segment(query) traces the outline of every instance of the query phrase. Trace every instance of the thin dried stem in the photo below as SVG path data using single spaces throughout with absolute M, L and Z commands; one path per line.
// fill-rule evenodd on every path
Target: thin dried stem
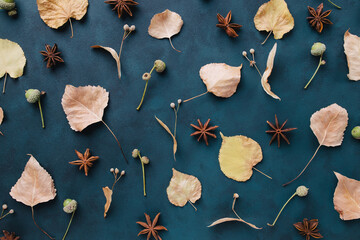
M 39 109 L 41 117 L 42 124 L 42 128 L 45 128 L 44 120 L 42 110 L 40 99 L 39 98 L 38 103 Z
M 3 88 L 3 92 L 1 93 L 5 94 L 5 90 L 7 77 L 7 73 L 5 73 L 4 81 Z
M 169 41 L 173 49 L 177 51 L 177 52 L 181 52 L 182 51 L 178 50 L 173 46 L 171 38 L 169 38 Z
M 322 54 L 320 57 L 319 63 L 314 73 L 311 78 L 308 82 L 304 88 L 304 89 L 308 89 L 307 88 L 312 81 L 313 79 L 317 73 L 319 69 L 322 64 L 321 65 L 322 61 Z
M 208 93 L 210 91 L 207 91 L 203 93 L 195 96 L 193 97 L 183 101 L 184 103 L 192 100 L 202 96 Z
M 188 203 L 189 202 L 191 206 L 195 209 L 196 212 L 197 210 L 197 209 L 189 199 Z
M 66 240 L 65 239 L 69 230 L 71 224 L 76 210 L 74 211 L 73 212 L 71 218 L 65 233 L 62 239 L 62 240 Z
M 314 154 L 305 167 L 300 173 L 297 177 L 290 181 L 282 185 L 284 187 L 291 183 L 300 177 L 312 161 L 316 155 L 318 151 L 322 145 L 320 144 L 316 150 Z
M 73 29 L 71 18 L 69 18 L 69 21 L 71 29 L 71 34 L 73 34 L 69 37 L 72 38 L 73 38 L 74 34 Z
M 38 229 L 42 231 L 45 235 L 49 237 L 50 239 L 55 240 L 55 238 L 53 238 L 44 230 L 36 223 L 34 216 L 34 211 L 33 207 L 31 207 L 32 213 L 32 218 L 34 223 Z
M 177 125 L 178 113 L 180 105 L 178 102 L 178 105 L 176 109 L 174 107 L 175 117 L 174 132 L 174 137 L 176 138 Z
M 330 0 L 327 1 L 332 4 L 334 6 L 339 9 L 341 9 L 341 7 L 337 5 Z
M 110 132 L 112 134 L 121 150 L 123 156 L 126 162 L 127 164 L 128 162 L 127 158 L 126 158 L 123 150 L 120 143 L 117 138 L 113 132 L 106 123 L 102 120 L 101 122 L 103 123 Z
M 268 35 L 264 41 L 264 42 L 261 43 L 262 45 L 265 44 L 268 39 L 272 33 L 274 31 L 270 31 Z
M 271 177 L 261 171 L 254 167 L 252 168 L 266 177 L 270 179 L 273 179 Z
M 276 223 L 280 215 L 286 206 L 291 200 L 293 198 L 297 195 L 296 192 L 287 200 L 287 201 L 283 206 L 279 212 L 276 218 L 272 224 L 267 223 L 267 225 L 273 227 Z
M 241 219 L 237 213 L 234 208 L 235 208 L 235 205 L 237 198 L 234 198 L 232 206 L 232 210 L 236 216 L 240 219 Z

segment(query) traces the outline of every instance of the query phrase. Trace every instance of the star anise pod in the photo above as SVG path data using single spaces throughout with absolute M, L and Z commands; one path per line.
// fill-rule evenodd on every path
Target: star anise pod
M 201 138 L 203 138 L 207 146 L 208 144 L 208 136 L 210 136 L 214 138 L 217 138 L 215 134 L 211 133 L 210 131 L 214 130 L 219 127 L 218 126 L 214 126 L 210 127 L 208 126 L 210 121 L 210 119 L 208 119 L 206 123 L 203 125 L 199 119 L 197 119 L 199 126 L 193 125 L 195 124 L 190 124 L 192 127 L 198 130 L 191 134 L 191 136 L 199 135 L 198 141 L 200 141 Z
M 268 121 L 267 120 L 268 125 L 274 130 L 269 130 L 265 132 L 274 134 L 270 141 L 269 145 L 271 145 L 273 141 L 274 141 L 276 137 L 278 142 L 278 147 L 280 147 L 280 138 L 283 138 L 289 145 L 290 143 L 288 139 L 285 135 L 284 133 L 287 132 L 294 130 L 298 128 L 288 128 L 284 129 L 284 127 L 288 120 L 286 120 L 280 127 L 277 116 L 275 113 L 275 125 L 274 125 Z
M 57 44 L 53 44 L 55 45 L 53 47 L 49 46 L 51 45 L 45 44 L 45 47 L 46 51 L 40 51 L 40 52 L 44 57 L 45 55 L 44 61 L 47 61 L 47 68 L 49 68 L 55 66 L 57 62 L 64 62 L 64 61 L 59 55 L 62 53 L 57 51 Z
M 317 231 L 319 231 L 317 228 L 319 222 L 318 219 L 307 220 L 305 217 L 302 222 L 300 222 L 293 224 L 296 229 L 298 230 L 300 235 L 306 236 L 306 240 L 310 240 L 311 236 L 312 238 L 319 239 L 324 237 Z
M 151 236 L 151 235 L 157 240 L 162 240 L 162 239 L 159 235 L 158 231 L 159 231 L 163 230 L 168 231 L 165 227 L 160 225 L 156 225 L 158 221 L 160 214 L 159 212 L 151 223 L 151 221 L 150 216 L 145 213 L 144 212 L 146 219 L 147 223 L 138 221 L 136 223 L 146 228 L 139 232 L 138 236 L 143 234 L 147 234 L 147 240 L 149 240 Z
M 330 15 L 331 11 L 332 10 L 328 10 L 324 12 L 322 12 L 323 10 L 323 3 L 321 3 L 317 8 L 316 10 L 313 8 L 309 6 L 308 5 L 308 9 L 310 13 L 312 16 L 307 18 L 309 21 L 310 25 L 316 29 L 317 31 L 317 32 L 321 33 L 323 29 L 323 25 L 326 24 L 333 24 L 330 20 L 325 17 L 328 17 Z
M 225 30 L 228 36 L 233 37 L 233 38 L 238 37 L 238 34 L 235 32 L 243 26 L 235 23 L 229 23 L 231 22 L 232 14 L 230 10 L 229 12 L 225 18 L 221 15 L 218 12 L 217 17 L 217 18 L 219 22 L 216 26 Z
M 80 160 L 73 161 L 68 163 L 73 165 L 77 165 L 81 166 L 79 168 L 80 170 L 84 168 L 85 175 L 88 176 L 88 172 L 90 167 L 92 167 L 94 161 L 95 161 L 100 158 L 97 156 L 90 156 L 90 150 L 91 149 L 87 148 L 84 154 L 82 154 L 76 150 L 75 151 L 79 159 Z
M 111 5 L 115 5 L 113 9 L 111 10 L 116 10 L 119 18 L 122 16 L 124 10 L 129 16 L 131 16 L 133 15 L 131 11 L 130 6 L 134 6 L 139 4 L 139 3 L 132 0 L 109 0 L 104 2 Z
M 3 230 L 3 232 L 4 236 L 2 237 L 0 237 L 0 240 L 18 240 L 21 238 L 17 236 L 16 235 L 16 234 L 12 232 L 12 233 L 7 232 L 9 231 Z

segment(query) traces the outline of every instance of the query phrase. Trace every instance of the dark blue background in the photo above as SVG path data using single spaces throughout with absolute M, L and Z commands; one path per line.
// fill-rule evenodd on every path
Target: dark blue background
M 36 222 L 57 239 L 61 239 L 70 217 L 61 210 L 64 198 L 74 198 L 80 203 L 67 239 L 134 239 L 142 228 L 134 222 L 144 220 L 144 211 L 154 217 L 157 212 L 161 212 L 160 223 L 170 230 L 160 234 L 165 239 L 275 239 L 280 240 L 303 239 L 291 224 L 306 218 L 319 218 L 319 229 L 326 239 L 360 239 L 359 220 L 343 222 L 334 209 L 332 200 L 337 181 L 332 171 L 337 171 L 351 178 L 360 179 L 359 142 L 351 138 L 350 129 L 360 123 L 359 100 L 359 83 L 348 80 L 346 58 L 343 52 L 343 35 L 348 28 L 352 34 L 360 35 L 360 2 L 356 0 L 336 0 L 344 9 L 337 10 L 325 0 L 323 8 L 333 10 L 329 18 L 335 25 L 325 27 L 322 34 L 318 34 L 307 22 L 308 4 L 316 8 L 322 1 L 288 0 L 288 6 L 295 20 L 295 28 L 279 40 L 274 70 L 270 78 L 272 90 L 282 98 L 281 102 L 273 99 L 263 91 L 258 74 L 241 55 L 241 51 L 255 48 L 257 64 L 264 72 L 267 56 L 275 41 L 272 36 L 264 46 L 260 44 L 268 33 L 256 31 L 253 18 L 259 6 L 265 1 L 168 0 L 139 1 L 140 5 L 133 9 L 134 17 L 123 16 L 120 20 L 110 6 L 100 1 L 90 0 L 88 11 L 82 21 L 74 21 L 75 36 L 71 40 L 69 23 L 58 30 L 51 29 L 40 19 L 35 1 L 17 1 L 19 16 L 15 19 L 8 17 L 5 12 L 0 12 L 0 36 L 19 43 L 26 55 L 27 63 L 23 77 L 15 80 L 8 79 L 6 95 L 0 95 L 0 106 L 4 109 L 6 117 L 0 128 L 6 136 L 0 138 L 0 203 L 6 203 L 17 212 L 0 222 L 0 229 L 17 232 L 23 239 L 48 239 L 33 225 L 30 208 L 13 200 L 8 193 L 21 174 L 28 159 L 27 153 L 31 153 L 53 177 L 58 194 L 55 200 L 35 206 Z M 220 170 L 217 157 L 222 140 L 210 140 L 209 147 L 189 136 L 193 131 L 189 123 L 195 123 L 197 118 L 220 126 L 219 130 L 228 136 L 240 134 L 253 138 L 262 146 L 264 160 L 256 167 L 272 176 L 271 181 L 256 172 L 247 183 L 239 183 L 225 177 Z M 71 130 L 61 106 L 61 100 L 66 83 L 76 86 L 89 85 L 100 85 L 110 92 L 109 106 L 105 109 L 104 120 L 114 130 L 127 153 L 130 163 L 126 165 L 113 138 L 101 123 L 92 125 L 79 134 Z M 231 65 L 244 64 L 241 81 L 235 95 L 228 99 L 220 99 L 210 94 L 181 106 L 179 114 L 178 136 L 179 148 L 176 163 L 172 158 L 172 142 L 169 136 L 154 119 L 155 114 L 171 127 L 175 118 L 169 104 L 179 98 L 185 99 L 205 91 L 205 87 L 198 75 L 199 67 L 212 62 L 225 62 Z M 342 146 L 334 148 L 322 147 L 313 163 L 299 180 L 284 189 L 281 184 L 295 177 L 312 155 L 319 144 L 308 125 L 312 113 L 335 102 L 347 109 L 349 114 L 349 124 Z M 203 185 L 202 197 L 196 204 L 198 212 L 188 205 L 183 208 L 176 207 L 168 202 L 166 191 L 174 166 L 177 170 L 197 176 Z M 173 43 L 182 53 L 172 50 L 168 41 L 154 39 L 146 33 L 151 17 L 167 8 L 179 13 L 185 22 L 180 34 L 173 38 Z M 289 134 L 291 145 L 282 144 L 281 148 L 267 145 L 271 136 L 265 133 L 268 128 L 266 120 L 273 122 L 275 112 L 281 122 L 289 118 L 287 126 L 299 128 Z M 136 32 L 126 40 L 122 56 L 123 78 L 119 82 L 114 61 L 106 51 L 90 49 L 95 43 L 119 49 L 125 23 L 136 25 Z M 231 205 L 233 192 L 239 193 L 240 197 L 237 207 L 240 216 L 265 229 L 258 231 L 239 223 L 229 223 L 210 229 L 205 227 L 220 217 L 232 216 Z M 113 179 L 108 170 L 112 167 L 124 168 L 128 174 L 117 184 L 108 218 L 103 218 L 104 198 L 101 187 L 112 184 Z M 164 74 L 153 74 L 143 107 L 139 113 L 135 110 L 140 100 L 144 85 L 141 75 L 150 70 L 155 59 L 163 59 L 168 67 Z M 84 152 L 89 147 L 99 158 L 87 177 L 68 161 L 76 160 L 74 149 Z M 243 25 L 236 40 L 229 38 L 223 30 L 215 27 L 217 12 L 225 15 L 229 10 L 233 10 L 233 21 Z M 44 44 L 57 43 L 65 62 L 54 69 L 47 69 L 39 52 L 44 49 Z M 303 88 L 315 69 L 319 59 L 310 55 L 310 48 L 318 40 L 328 45 L 324 56 L 326 62 L 306 92 Z M 48 93 L 42 99 L 46 128 L 42 130 L 37 106 L 28 104 L 23 93 L 29 88 L 37 88 Z M 288 206 L 274 228 L 265 227 L 267 222 L 272 222 L 281 206 L 301 183 L 311 189 L 307 198 L 295 198 Z M 132 148 L 138 148 L 152 160 L 146 168 L 148 197 L 144 198 L 142 194 L 141 164 L 131 158 Z

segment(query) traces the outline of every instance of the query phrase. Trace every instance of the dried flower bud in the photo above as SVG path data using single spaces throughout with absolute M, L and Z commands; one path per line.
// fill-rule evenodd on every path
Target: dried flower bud
M 357 139 L 360 139 L 360 126 L 357 126 L 352 129 L 351 133 L 353 137 L 353 138 Z
M 145 164 L 149 164 L 149 158 L 145 156 L 144 155 L 141 159 L 141 161 Z
M 166 64 L 161 60 L 156 60 L 154 63 L 154 65 L 156 72 L 160 72 L 159 73 L 163 72 L 166 68 Z
M 246 51 L 243 51 L 242 54 L 244 57 L 248 55 L 247 54 Z
M 77 201 L 72 199 L 66 199 L 63 204 L 63 208 L 64 212 L 68 213 L 69 214 L 74 212 L 77 208 Z
M 137 158 L 139 156 L 140 152 L 138 149 L 134 149 L 132 152 L 132 156 L 133 158 Z
M 311 54 L 314 56 L 320 56 L 324 53 L 326 49 L 326 45 L 320 42 L 317 42 L 313 44 L 311 50 Z
M 5 204 L 3 204 L 2 207 L 3 210 L 5 210 L 9 207 Z
M 27 89 L 29 90 L 25 91 L 25 96 L 28 102 L 31 103 L 35 103 L 39 101 L 41 94 L 41 92 L 39 90 L 35 89 Z
M 115 169 L 115 174 L 118 174 L 120 172 L 118 168 Z
M 233 198 L 237 199 L 238 197 L 239 199 L 239 195 L 236 193 L 234 193 Z
M 125 170 L 122 170 L 121 172 L 121 176 L 124 176 L 125 174 Z
M 308 188 L 304 186 L 299 186 L 296 190 L 296 194 L 301 197 L 305 197 L 308 193 L 309 188 Z
M 112 174 L 114 172 L 114 168 L 111 168 L 110 171 Z
M 181 104 L 183 102 L 181 101 L 183 100 L 179 99 L 177 100 L 178 104 Z
M 321 62 L 321 65 L 325 65 L 326 63 L 325 59 L 324 61 L 323 59 Z
M 130 30 L 131 31 L 135 31 L 136 28 L 135 25 L 131 25 Z
M 255 50 L 252 48 L 249 50 L 251 54 L 254 54 Z
M 170 107 L 174 109 L 175 107 L 175 103 L 171 103 L 170 106 Z
M 13 214 L 14 212 L 14 210 L 12 209 L 10 209 L 9 214 Z
M 142 77 L 143 80 L 146 81 L 150 80 L 151 76 L 151 74 L 149 73 L 144 73 Z
M 129 25 L 127 24 L 126 23 L 123 27 L 124 31 L 129 31 L 130 29 Z

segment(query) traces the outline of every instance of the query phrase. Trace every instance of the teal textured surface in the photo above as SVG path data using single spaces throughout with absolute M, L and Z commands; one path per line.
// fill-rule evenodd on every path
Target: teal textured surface
M 8 193 L 21 175 L 30 152 L 53 177 L 58 194 L 55 200 L 35 206 L 35 216 L 38 224 L 57 239 L 61 239 L 70 218 L 61 208 L 65 198 L 75 198 L 79 205 L 67 238 L 80 240 L 91 239 L 147 239 L 136 235 L 142 229 L 135 221 L 145 221 L 144 212 L 153 217 L 161 211 L 160 223 L 170 231 L 161 233 L 161 238 L 175 240 L 186 239 L 223 240 L 238 239 L 275 240 L 304 239 L 291 224 L 306 219 L 318 218 L 320 231 L 326 239 L 340 239 L 353 240 L 360 239 L 359 220 L 343 222 L 334 208 L 332 199 L 337 182 L 333 170 L 360 181 L 359 142 L 351 137 L 351 128 L 360 124 L 359 99 L 360 84 L 347 79 L 348 70 L 343 47 L 343 35 L 348 28 L 352 34 L 360 35 L 360 0 L 336 0 L 344 8 L 340 11 L 324 0 L 324 8 L 333 10 L 329 18 L 335 25 L 325 26 L 322 34 L 318 34 L 307 22 L 308 13 L 307 6 L 317 7 L 322 1 L 287 0 L 289 9 L 295 20 L 295 28 L 279 40 L 273 73 L 270 78 L 272 89 L 283 101 L 274 100 L 263 91 L 258 74 L 241 55 L 242 51 L 254 48 L 257 63 L 261 71 L 265 70 L 267 56 L 275 41 L 271 36 L 265 45 L 260 45 L 268 33 L 256 31 L 253 20 L 258 8 L 265 1 L 217 0 L 140 1 L 138 6 L 132 8 L 135 16 L 119 18 L 110 6 L 100 1 L 90 0 L 88 11 L 82 21 L 73 21 L 74 38 L 70 39 L 70 27 L 68 23 L 58 30 L 51 29 L 40 18 L 35 1 L 17 1 L 19 17 L 14 19 L 0 11 L 0 36 L 18 43 L 24 50 L 27 60 L 24 76 L 15 80 L 8 78 L 6 94 L 0 96 L 0 105 L 4 110 L 6 117 L 0 129 L 6 136 L 0 136 L 0 203 L 7 203 L 16 213 L 0 221 L 0 230 L 15 231 L 24 240 L 47 239 L 32 223 L 30 208 L 12 199 Z M 101 123 L 90 126 L 80 133 L 71 130 L 61 105 L 61 100 L 66 84 L 77 86 L 100 85 L 110 92 L 109 106 L 105 109 L 104 120 L 114 131 L 127 154 L 130 164 L 125 164 L 120 151 L 111 135 Z M 236 92 L 231 98 L 222 99 L 209 94 L 180 106 L 178 132 L 179 149 L 176 163 L 172 157 L 172 140 L 155 120 L 154 114 L 172 127 L 175 115 L 169 105 L 179 98 L 185 99 L 207 91 L 198 74 L 201 66 L 214 62 L 224 62 L 233 66 L 243 65 L 241 81 Z M 274 177 L 270 180 L 255 171 L 249 182 L 239 183 L 225 177 L 219 168 L 218 153 L 221 145 L 220 130 L 225 136 L 244 135 L 256 140 L 262 147 L 264 159 L 256 168 Z M 349 122 L 342 146 L 334 148 L 322 147 L 313 162 L 300 179 L 285 188 L 280 185 L 296 176 L 316 150 L 318 143 L 309 126 L 311 115 L 316 111 L 335 102 L 348 110 Z M 197 212 L 189 205 L 179 209 L 168 202 L 166 191 L 173 169 L 196 176 L 201 182 L 203 190 L 201 199 L 196 204 Z M 180 13 L 185 23 L 180 33 L 172 38 L 173 44 L 181 53 L 174 51 L 167 40 L 157 40 L 148 35 L 147 30 L 153 15 L 167 9 Z M 136 32 L 125 41 L 122 57 L 123 76 L 119 82 L 115 62 L 107 52 L 89 47 L 98 44 L 119 49 L 125 23 L 136 25 Z M 299 128 L 289 134 L 291 146 L 282 141 L 281 148 L 269 144 L 271 136 L 265 133 L 268 128 L 266 120 L 273 122 L 276 113 L 280 122 L 288 120 L 287 126 Z M 216 139 L 211 139 L 208 146 L 189 135 L 194 131 L 189 123 L 195 123 L 198 118 L 203 122 L 211 117 L 211 123 L 219 126 Z M 108 170 L 112 167 L 126 170 L 126 176 L 116 185 L 112 205 L 107 218 L 102 218 L 105 201 L 101 187 L 112 185 L 114 179 Z M 242 218 L 264 229 L 255 230 L 242 223 L 229 223 L 210 228 L 205 227 L 220 217 L 232 216 L 231 207 L 232 196 L 236 191 L 240 196 L 236 209 Z M 87 147 L 100 158 L 90 170 L 88 177 L 67 162 L 76 160 L 74 149 L 84 152 Z M 142 109 L 136 111 L 145 84 L 141 77 L 143 73 L 149 71 L 155 59 L 162 59 L 168 66 L 163 74 L 153 74 Z M 225 16 L 230 9 L 233 13 L 233 22 L 243 25 L 236 40 L 229 38 L 222 29 L 217 28 L 217 12 Z M 44 50 L 44 44 L 57 44 L 65 63 L 48 70 L 39 51 Z M 24 91 L 35 87 L 48 93 L 42 99 L 46 128 L 42 130 L 38 107 L 25 102 Z M 326 61 L 307 90 L 303 88 L 317 66 L 318 58 L 309 54 L 312 44 L 318 41 L 325 43 L 327 47 L 324 57 Z M 306 198 L 296 198 L 288 205 L 274 228 L 267 227 L 265 223 L 272 222 L 278 211 L 300 184 L 311 188 Z M 141 164 L 131 158 L 131 150 L 138 147 L 152 162 L 146 167 L 147 197 L 143 197 Z

